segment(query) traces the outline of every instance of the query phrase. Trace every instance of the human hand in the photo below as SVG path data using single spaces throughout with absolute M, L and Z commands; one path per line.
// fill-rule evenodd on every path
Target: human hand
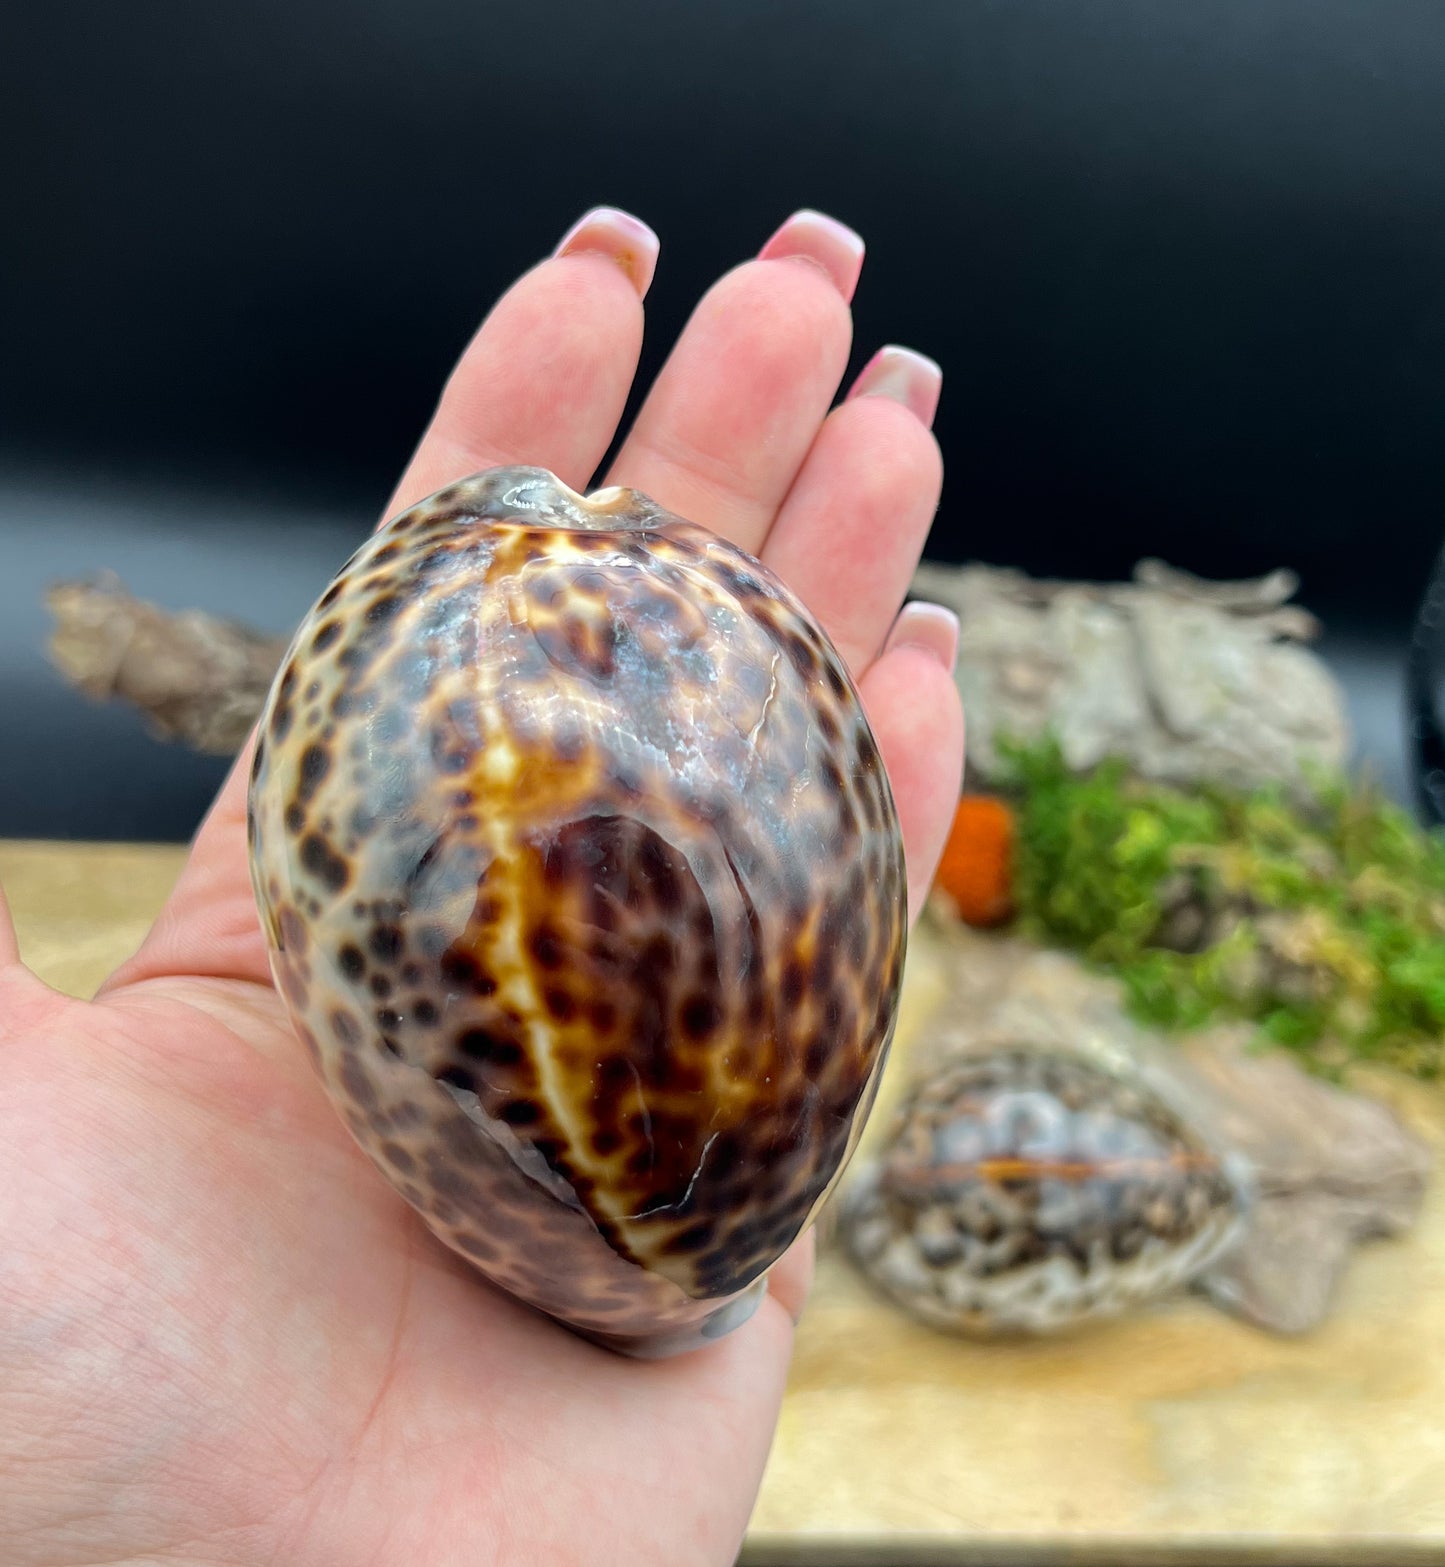
M 272 986 L 246 865 L 244 755 L 199 832 L 186 870 L 147 941 L 89 1003 L 58 996 L 22 967 L 0 904 L 0 1559 L 9 1567 L 106 1562 L 186 1564 L 731 1563 L 761 1480 L 811 1262 L 804 1242 L 773 1269 L 768 1297 L 748 1324 L 707 1349 L 662 1363 L 620 1360 L 496 1292 L 435 1240 L 357 1149 L 323 1094 Z M 840 407 L 828 411 L 847 361 L 861 242 L 826 219 L 802 214 L 704 296 L 658 379 L 605 482 L 627 484 L 761 556 L 812 608 L 855 673 L 888 769 L 904 831 L 914 908 L 928 883 L 957 797 L 963 735 L 951 667 L 955 627 L 937 610 L 897 612 L 937 504 L 941 462 L 929 431 L 939 380 L 929 363 L 895 350 L 875 357 Z M 656 241 L 636 220 L 598 212 L 502 298 L 464 354 L 386 515 L 489 465 L 538 464 L 583 489 L 610 446 L 636 367 Z

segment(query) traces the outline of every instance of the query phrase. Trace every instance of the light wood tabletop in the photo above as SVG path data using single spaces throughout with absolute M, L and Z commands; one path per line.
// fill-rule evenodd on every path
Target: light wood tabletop
M 1322 1329 L 1297 1340 L 1269 1337 L 1188 1297 L 1066 1341 L 982 1346 L 935 1335 L 880 1303 L 835 1254 L 824 1254 L 744 1561 L 757 1564 L 1058 1563 L 1445 1563 L 1445 1182 L 1436 1177 L 1415 1233 L 1357 1251 L 1337 1313 Z M 0 843 L 0 875 L 11 898 L 24 956 L 47 980 L 84 995 L 138 942 L 176 874 L 184 852 L 173 847 Z M 1400 1111 L 1445 1156 L 1445 1097 L 1415 1087 L 1399 1091 Z M 910 962 L 910 996 L 930 980 Z

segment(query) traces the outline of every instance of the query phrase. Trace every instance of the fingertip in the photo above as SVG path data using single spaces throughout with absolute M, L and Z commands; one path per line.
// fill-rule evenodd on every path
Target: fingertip
M 865 256 L 865 242 L 856 231 L 826 214 L 812 209 L 801 209 L 790 216 L 757 253 L 760 260 L 792 259 L 809 263 L 821 269 L 846 302 L 850 302 L 856 290 Z
M 847 395 L 849 400 L 862 397 L 880 397 L 896 402 L 909 409 L 926 428 L 932 428 L 941 394 L 943 371 L 936 361 L 914 350 L 897 345 L 887 345 L 876 353 L 860 373 Z
M 595 254 L 610 260 L 620 268 L 640 298 L 645 298 L 653 280 L 660 249 L 660 238 L 645 222 L 620 208 L 598 205 L 582 215 L 565 234 L 554 252 L 554 259 L 578 254 Z
M 884 653 L 903 647 L 915 648 L 925 653 L 952 677 L 956 666 L 960 627 L 959 618 L 954 611 L 942 605 L 925 601 L 914 601 L 904 604 L 885 643 Z

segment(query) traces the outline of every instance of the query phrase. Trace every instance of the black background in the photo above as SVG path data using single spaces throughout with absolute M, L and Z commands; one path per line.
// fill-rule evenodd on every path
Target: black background
M 297 617 L 383 502 L 455 354 L 495 295 L 595 201 L 626 205 L 660 230 L 665 250 L 649 305 L 648 367 L 655 365 L 702 288 L 804 203 L 830 210 L 864 232 L 871 250 L 856 304 L 858 364 L 882 341 L 904 341 L 939 358 L 948 374 L 937 426 L 949 481 L 929 553 L 1063 575 L 1122 576 L 1146 553 L 1216 576 L 1296 566 L 1308 601 L 1346 638 L 1398 649 L 1442 531 L 1445 453 L 1445 6 L 1431 0 L 956 0 L 941 3 L 601 0 L 495 5 L 439 0 L 255 0 L 243 6 L 47 3 L 13 16 L 0 70 L 4 212 L 0 618 L 0 831 L 171 837 L 188 832 L 219 769 L 143 738 L 129 715 L 99 711 L 64 693 L 39 656 L 44 581 L 104 565 L 174 606 L 197 603 L 281 628 Z

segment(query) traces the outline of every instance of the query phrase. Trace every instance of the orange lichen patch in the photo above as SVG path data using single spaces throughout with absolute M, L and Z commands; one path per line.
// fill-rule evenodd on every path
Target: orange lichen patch
M 933 885 L 945 895 L 960 919 L 971 926 L 988 927 L 1006 922 L 1014 913 L 1012 881 L 1015 820 L 1012 810 L 1002 799 L 981 795 L 966 795 L 960 800 Z

